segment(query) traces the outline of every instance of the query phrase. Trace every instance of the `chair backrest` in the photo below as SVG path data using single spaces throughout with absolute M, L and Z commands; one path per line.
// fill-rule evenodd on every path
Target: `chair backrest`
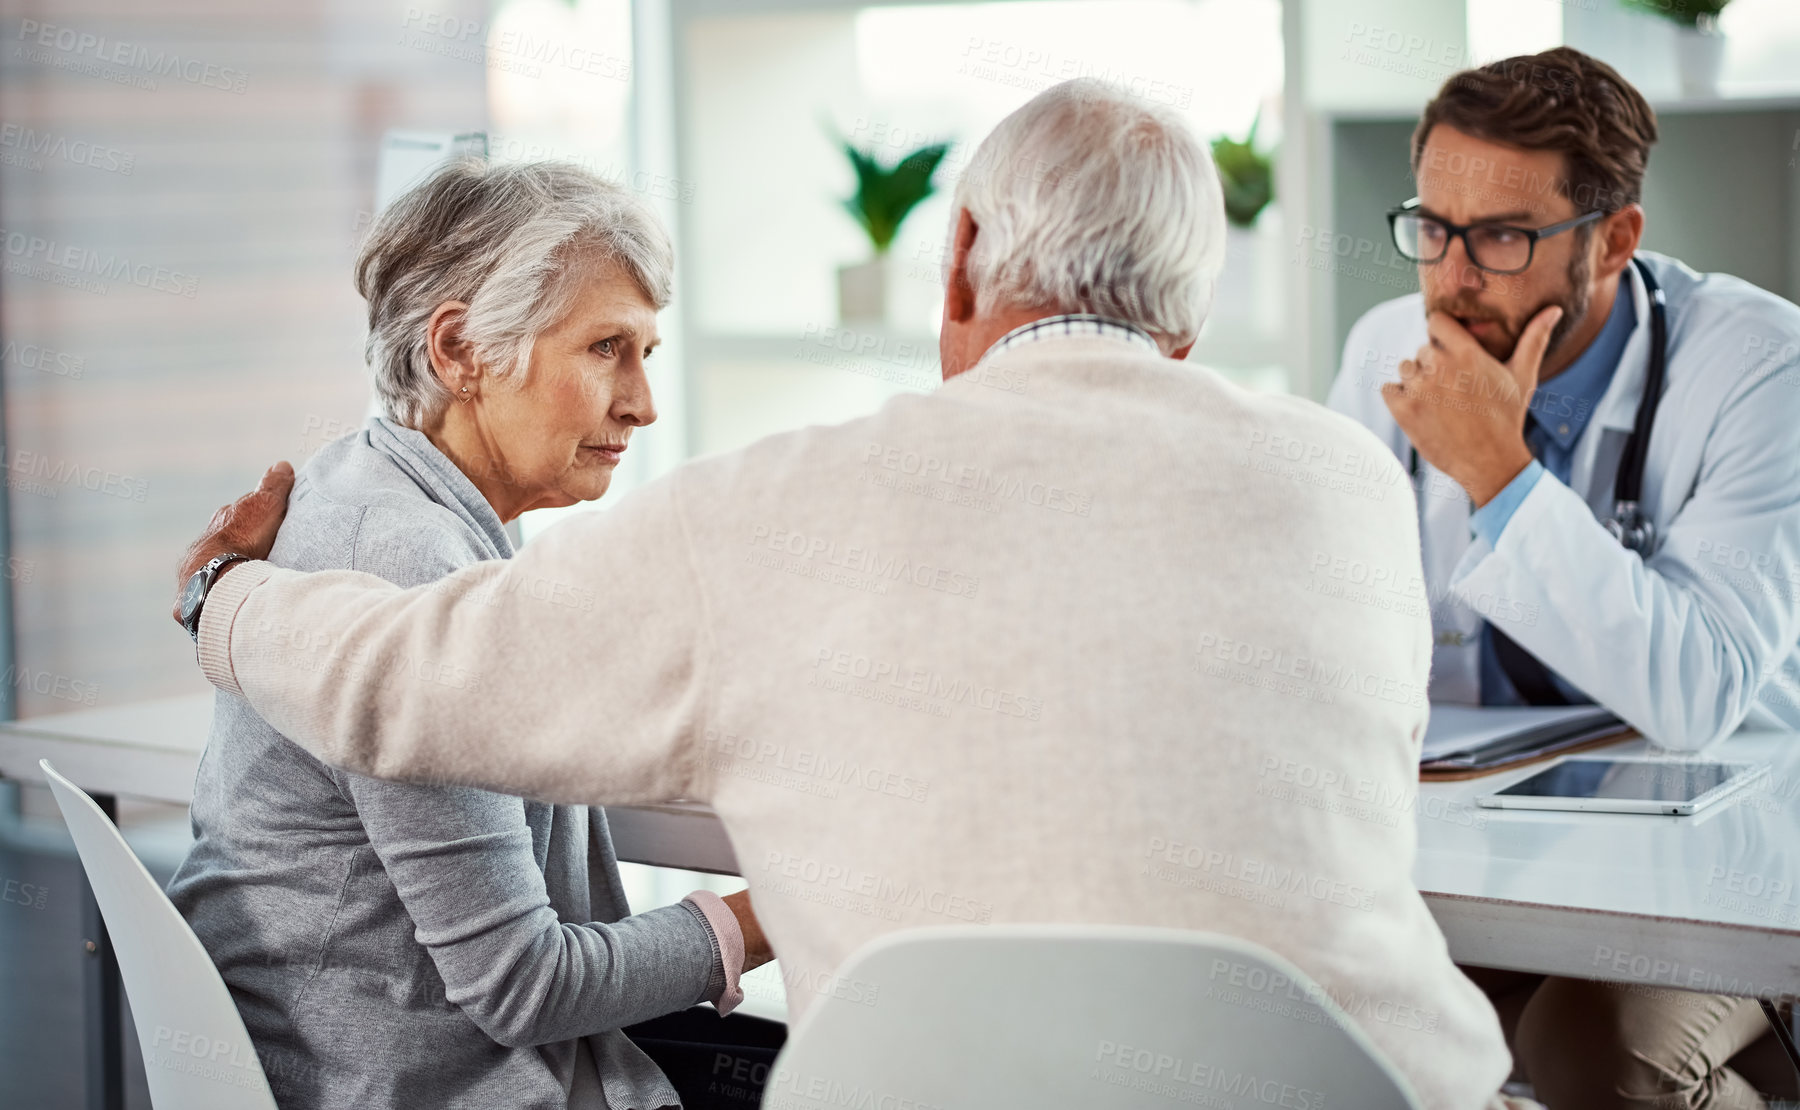
M 113 945 L 142 1050 L 152 1105 L 159 1110 L 276 1110 L 276 1105 L 248 1034 L 228 990 L 199 940 L 99 806 L 83 791 L 57 772 L 47 759 L 40 762 L 72 836 Z
M 768 1106 L 1030 1107 L 1041 1110 L 1280 1106 L 1317 1110 L 1417 1110 L 1420 1104 L 1408 1083 L 1322 989 L 1281 957 L 1239 938 L 1171 929 L 1110 926 L 949 926 L 902 931 L 878 939 L 852 955 L 790 1035 L 767 1086 Z

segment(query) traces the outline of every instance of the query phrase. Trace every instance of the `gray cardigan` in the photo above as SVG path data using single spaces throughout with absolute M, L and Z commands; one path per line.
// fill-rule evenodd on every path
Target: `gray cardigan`
M 282 1110 L 423 1107 L 637 1110 L 680 1104 L 667 1079 L 619 1028 L 717 996 L 725 981 L 718 943 L 701 912 L 690 901 L 631 917 L 602 809 L 544 804 L 474 789 L 383 782 L 330 768 L 275 732 L 238 697 L 221 691 L 195 786 L 191 817 L 196 841 L 168 892 L 204 944 L 232 992 Z M 420 433 L 379 419 L 320 450 L 302 469 L 270 561 L 287 568 L 364 570 L 406 587 L 433 581 L 470 562 L 513 555 L 503 524 L 472 483 Z M 441 668 L 414 678 L 453 683 L 470 678 Z

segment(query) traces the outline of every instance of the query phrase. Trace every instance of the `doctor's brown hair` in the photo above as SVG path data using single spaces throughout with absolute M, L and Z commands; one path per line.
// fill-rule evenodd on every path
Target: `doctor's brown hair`
M 1639 201 L 1650 148 L 1659 135 L 1654 113 L 1640 93 L 1608 65 L 1575 49 L 1559 47 L 1538 54 L 1517 56 L 1452 75 L 1426 107 L 1412 137 L 1411 164 L 1417 178 L 1426 141 L 1433 127 L 1441 123 L 1478 139 L 1519 148 L 1560 152 L 1565 157 L 1562 181 L 1525 184 L 1528 189 L 1568 196 L 1579 214 L 1595 210 L 1609 214 Z

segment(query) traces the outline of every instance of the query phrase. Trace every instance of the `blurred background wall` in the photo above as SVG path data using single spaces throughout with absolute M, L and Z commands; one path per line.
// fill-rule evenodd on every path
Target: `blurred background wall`
M 378 146 L 390 130 L 484 134 L 495 159 L 571 158 L 634 190 L 661 213 L 678 240 L 677 304 L 660 321 L 667 342 L 651 364 L 662 420 L 639 437 L 608 501 L 686 458 L 808 423 L 849 418 L 938 380 L 935 331 L 948 193 L 984 132 L 1038 90 L 1075 75 L 1115 82 L 1185 116 L 1203 137 L 1244 140 L 1272 174 L 1274 198 L 1229 234 L 1227 270 L 1194 358 L 1251 387 L 1322 397 L 1337 369 L 1337 346 L 1360 311 L 1415 286 L 1388 246 L 1381 212 L 1411 195 L 1406 143 L 1420 106 L 1458 68 L 1566 42 L 1613 62 L 1652 97 L 1665 127 L 1646 185 L 1647 245 L 1800 296 L 1800 8 L 1790 0 L 1732 0 L 1706 41 L 1622 0 L 1038 0 L 902 4 L 783 0 L 0 0 L 0 384 L 3 388 L 6 556 L 0 646 L 9 711 L 23 718 L 204 691 L 187 638 L 168 620 L 174 558 L 214 508 L 244 491 L 274 458 L 297 462 L 365 419 L 370 400 L 351 262 L 374 209 Z M 0 878 L 29 877 L 52 894 L 46 910 L 0 907 L 0 1106 L 72 1106 L 81 1089 L 73 857 L 42 799 L 0 791 Z M 855 182 L 844 141 L 889 164 L 922 145 L 948 143 L 933 195 L 912 212 L 886 256 L 887 297 L 875 316 L 845 314 L 839 272 L 869 262 L 873 245 L 841 206 Z M 121 820 L 152 868 L 166 873 L 185 848 L 185 814 L 127 806 Z M 706 879 L 636 874 L 634 900 L 666 902 Z M 557 515 L 545 512 L 523 522 L 527 540 Z
M 666 216 L 681 244 L 677 307 L 666 315 L 656 382 L 664 415 L 620 484 L 626 487 L 687 457 L 811 421 L 843 419 L 934 381 L 940 250 L 952 186 L 982 134 L 1036 90 L 1072 75 L 1115 81 L 1183 114 L 1203 137 L 1246 135 L 1274 159 L 1275 199 L 1250 226 L 1231 229 L 1226 275 L 1195 358 L 1254 386 L 1323 396 L 1343 333 L 1359 312 L 1412 284 L 1387 247 L 1380 212 L 1410 194 L 1404 146 L 1419 105 L 1457 67 L 1566 40 L 1615 61 L 1659 103 L 1666 138 L 1651 162 L 1649 243 L 1793 295 L 1797 284 L 1795 136 L 1800 126 L 1800 10 L 1784 0 L 1736 0 L 1723 13 L 1723 74 L 1704 96 L 1682 90 L 1674 25 L 1606 0 L 1074 0 L 884 5 L 794 0 L 436 0 L 308 0 L 279 4 L 186 0 L 0 0 L 0 361 L 4 385 L 13 665 L 7 686 L 22 717 L 201 689 L 188 644 L 165 618 L 171 560 L 204 517 L 280 456 L 297 462 L 365 417 L 368 395 L 351 261 L 374 204 L 375 150 L 388 129 L 487 133 L 494 158 L 571 158 L 634 188 Z M 876 321 L 840 318 L 836 270 L 868 259 L 871 246 L 839 204 L 853 184 L 843 140 L 890 160 L 931 141 L 949 142 L 935 194 L 912 212 L 889 253 L 889 309 Z

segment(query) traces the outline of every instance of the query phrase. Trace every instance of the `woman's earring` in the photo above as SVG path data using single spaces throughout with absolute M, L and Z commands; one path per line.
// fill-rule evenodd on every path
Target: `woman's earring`
M 462 395 L 460 399 L 463 403 L 467 403 L 471 398 L 469 395 L 469 390 L 467 386 L 463 386 L 460 391 Z

